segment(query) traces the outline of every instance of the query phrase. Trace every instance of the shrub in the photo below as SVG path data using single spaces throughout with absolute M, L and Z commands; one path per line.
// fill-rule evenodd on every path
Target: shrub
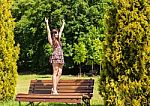
M 106 28 L 106 41 L 104 45 L 104 52 L 105 54 L 103 64 L 103 72 L 101 73 L 100 82 L 100 94 L 104 97 L 105 105 L 112 106 L 148 106 L 150 102 L 150 46 L 150 30 L 149 32 L 150 26 L 150 1 L 148 0 L 113 0 L 111 6 L 111 7 L 107 12 L 105 16 Z
M 19 46 L 13 46 L 15 45 L 14 36 L 13 32 L 15 23 L 14 24 L 14 19 L 12 18 L 10 8 L 11 10 L 11 0 L 0 0 L 0 8 L 1 6 L 0 13 L 0 100 L 5 100 L 12 99 L 15 93 L 16 80 L 17 76 L 17 66 L 16 62 L 18 58 L 19 50 Z

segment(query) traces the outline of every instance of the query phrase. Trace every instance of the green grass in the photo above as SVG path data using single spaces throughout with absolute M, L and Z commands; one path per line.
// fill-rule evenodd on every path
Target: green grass
M 35 75 L 19 75 L 18 78 L 16 90 L 16 94 L 19 93 L 28 93 L 28 89 L 30 82 L 30 80 L 36 79 L 40 79 L 44 80 L 47 79 L 51 79 L 51 75 L 37 75 L 33 74 Z M 86 79 L 93 78 L 95 80 L 94 87 L 94 92 L 93 96 L 91 100 L 91 105 L 94 106 L 103 106 L 103 98 L 99 95 L 98 90 L 98 76 L 91 77 L 83 76 L 85 77 L 80 77 L 69 75 L 63 75 L 62 74 L 61 79 Z M 5 103 L 0 103 L 0 106 L 19 106 L 19 103 L 13 100 L 12 101 L 4 102 Z M 38 106 L 59 106 L 57 105 L 62 106 L 67 106 L 66 104 L 62 103 L 42 103 Z M 28 104 L 27 102 L 23 102 L 22 104 L 21 102 L 22 106 L 24 106 Z M 73 106 L 77 106 L 75 105 L 70 105 Z

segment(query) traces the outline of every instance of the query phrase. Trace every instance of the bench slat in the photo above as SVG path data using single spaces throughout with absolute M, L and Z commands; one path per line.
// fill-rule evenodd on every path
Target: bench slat
M 70 95 L 71 96 L 66 95 L 53 95 L 51 94 L 47 95 L 33 94 L 19 94 L 15 97 L 18 98 L 38 98 L 36 99 L 40 98 L 47 99 L 52 99 L 50 98 L 54 99 L 55 97 L 55 99 L 64 98 L 69 98 L 76 99 L 80 99 L 83 97 L 81 95 L 75 96 L 77 95 L 72 95 L 74 96 Z
M 93 88 L 94 87 L 81 86 L 58 86 L 57 89 L 60 90 L 75 90 L 73 89 L 78 90 L 92 90 Z M 35 86 L 34 89 L 51 89 L 53 87 L 51 86 Z M 32 89 L 32 88 L 31 87 L 31 89 Z
M 54 102 L 67 103 L 80 103 L 83 101 L 80 99 L 65 99 L 67 98 L 61 99 L 54 99 L 56 98 L 52 99 L 53 98 L 49 99 L 40 99 L 26 98 L 16 98 L 16 101 L 29 102 Z
M 58 93 L 75 93 L 73 92 L 82 93 L 92 93 L 92 90 L 58 90 Z M 43 89 L 44 90 L 40 89 L 39 90 L 37 89 L 35 90 L 33 90 L 35 91 L 31 93 L 36 93 L 43 94 L 41 93 L 45 94 L 48 93 L 46 94 L 51 93 L 51 90 L 47 90 Z
M 74 96 L 81 96 L 88 95 L 90 97 L 94 94 L 90 93 L 92 94 L 84 93 L 59 93 L 59 95 Z M 44 95 L 42 96 L 48 96 L 53 94 L 38 94 L 40 93 L 36 94 L 37 95 L 42 95 L 40 96 Z M 18 94 L 16 95 L 26 95 L 28 94 L 20 93 Z M 35 95 L 31 93 L 30 95 Z
M 74 80 L 60 80 L 59 83 L 91 83 L 89 82 L 93 83 L 95 81 L 92 79 L 78 79 Z M 39 82 L 44 83 L 52 83 L 52 80 L 31 80 L 31 83 L 38 83 L 36 82 L 41 83 Z
M 93 86 L 93 83 L 58 83 L 58 86 Z M 29 86 L 52 86 L 52 83 L 33 83 Z

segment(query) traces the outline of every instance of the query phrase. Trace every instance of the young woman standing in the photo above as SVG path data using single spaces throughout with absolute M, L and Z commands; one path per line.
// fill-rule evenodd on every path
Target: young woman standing
M 53 85 L 52 92 L 50 93 L 54 94 L 58 94 L 57 90 L 57 86 L 60 79 L 60 77 L 62 73 L 62 69 L 64 64 L 64 60 L 62 48 L 61 41 L 60 42 L 62 32 L 64 28 L 65 22 L 64 20 L 62 21 L 63 23 L 60 29 L 61 30 L 53 29 L 51 32 L 48 24 L 48 20 L 46 17 L 45 19 L 47 30 L 48 36 L 48 40 L 53 49 L 53 52 L 51 57 L 50 58 L 50 63 L 52 63 L 53 69 L 53 77 L 52 75 Z

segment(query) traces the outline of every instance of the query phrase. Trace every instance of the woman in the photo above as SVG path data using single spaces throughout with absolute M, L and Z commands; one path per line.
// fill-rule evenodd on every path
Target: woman
M 62 27 L 61 27 L 59 32 L 57 29 L 53 29 L 51 32 L 48 24 L 48 20 L 46 17 L 45 19 L 47 30 L 48 36 L 48 40 L 50 44 L 53 48 L 53 52 L 51 57 L 50 59 L 50 63 L 52 63 L 53 69 L 53 74 L 52 78 L 53 82 L 53 87 L 51 91 L 52 94 L 58 94 L 57 90 L 57 86 L 60 79 L 60 77 L 62 73 L 62 69 L 64 64 L 64 60 L 63 53 L 60 40 L 62 32 L 64 28 L 65 23 L 64 19 L 63 22 Z

